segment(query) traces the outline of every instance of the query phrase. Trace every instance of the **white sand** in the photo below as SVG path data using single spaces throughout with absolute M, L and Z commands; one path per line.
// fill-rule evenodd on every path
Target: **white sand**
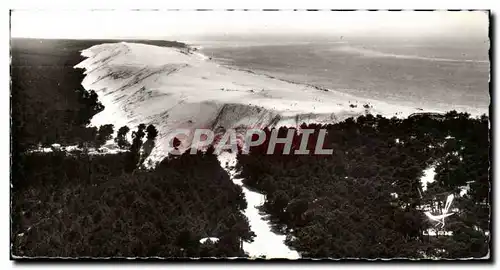
M 247 252 L 250 257 L 258 257 L 262 255 L 265 255 L 267 259 L 276 258 L 297 259 L 301 256 L 295 251 L 290 249 L 284 243 L 286 236 L 284 235 L 279 235 L 272 232 L 269 223 L 261 218 L 265 217 L 261 215 L 256 207 L 262 205 L 265 201 L 264 195 L 253 191 L 251 191 L 242 185 L 242 179 L 236 179 L 234 167 L 236 164 L 236 155 L 227 152 L 223 152 L 218 156 L 221 166 L 227 170 L 233 182 L 238 185 L 242 186 L 243 191 L 248 204 L 247 208 L 243 213 L 249 220 L 251 229 L 256 235 L 253 242 L 250 243 L 246 242 L 243 243 L 243 249 Z M 229 168 L 225 167 L 228 162 Z
M 336 122 L 352 116 L 356 116 L 369 112 L 390 117 L 394 116 L 403 117 L 418 111 L 418 109 L 392 105 L 379 101 L 362 99 L 336 91 L 323 91 L 310 86 L 292 83 L 249 72 L 225 67 L 207 59 L 199 53 L 191 53 L 184 49 L 121 42 L 97 45 L 82 51 L 82 55 L 88 58 L 74 67 L 86 69 L 86 76 L 82 84 L 88 90 L 95 90 L 106 109 L 92 118 L 92 125 L 114 124 L 116 129 L 126 124 L 134 130 L 139 123 L 154 124 L 159 131 L 159 138 L 151 157 L 157 161 L 166 155 L 166 142 L 161 140 L 174 128 L 209 128 L 220 126 L 225 128 L 244 127 L 261 127 L 271 124 L 294 126 L 303 122 Z M 187 148 L 191 142 L 188 138 L 180 148 Z M 362 106 L 368 103 L 373 107 L 367 109 Z M 350 104 L 357 105 L 353 109 Z

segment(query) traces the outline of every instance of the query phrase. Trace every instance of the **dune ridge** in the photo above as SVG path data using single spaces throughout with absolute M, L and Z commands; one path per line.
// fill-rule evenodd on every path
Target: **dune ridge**
M 176 128 L 192 129 L 207 128 L 218 130 L 237 128 L 242 131 L 246 128 L 260 128 L 286 125 L 293 126 L 311 122 L 326 123 L 341 121 L 349 117 L 367 113 L 403 117 L 419 111 L 415 108 L 394 105 L 374 100 L 362 99 L 330 89 L 324 89 L 309 85 L 297 84 L 245 70 L 241 70 L 221 65 L 190 48 L 163 47 L 136 43 L 121 42 L 96 45 L 80 52 L 86 59 L 74 67 L 84 69 L 85 78 L 82 82 L 84 89 L 96 91 L 106 109 L 92 118 L 91 125 L 114 124 L 116 129 L 126 124 L 133 128 L 140 123 L 154 124 L 159 131 L 159 136 L 150 158 L 156 161 L 166 156 L 166 136 Z M 181 149 L 189 148 L 192 138 L 188 138 L 181 144 Z

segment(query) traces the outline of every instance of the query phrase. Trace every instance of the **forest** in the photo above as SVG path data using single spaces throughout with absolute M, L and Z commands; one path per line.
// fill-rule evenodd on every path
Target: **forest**
M 137 169 L 131 172 L 126 169 L 131 152 L 108 155 L 90 155 L 82 151 L 62 152 L 24 154 L 13 166 L 17 174 L 12 180 L 12 212 L 13 252 L 16 256 L 85 257 L 245 257 L 240 241 L 251 241 L 253 234 L 249 229 L 248 221 L 241 211 L 246 208 L 246 202 L 240 187 L 232 184 L 226 172 L 221 168 L 215 154 L 185 155 L 171 159 L 166 159 L 153 170 Z M 218 237 L 218 242 L 201 244 L 200 240 L 206 237 Z
M 323 148 L 333 149 L 333 155 L 282 155 L 279 150 L 273 155 L 265 155 L 269 139 L 263 145 L 251 147 L 249 155 L 239 154 L 237 168 L 246 185 L 266 195 L 266 201 L 261 210 L 269 214 L 276 230 L 287 235 L 287 244 L 299 252 L 303 257 L 324 258 L 428 258 L 432 257 L 457 258 L 484 257 L 489 250 L 490 212 L 489 151 L 489 123 L 487 117 L 471 118 L 469 114 L 452 111 L 445 114 L 417 114 L 405 119 L 366 115 L 329 125 L 303 124 L 295 133 L 294 142 L 301 142 L 300 128 L 326 129 L 327 133 Z M 429 231 L 436 228 L 422 212 L 426 211 L 439 212 L 449 194 L 454 194 L 456 198 L 451 208 L 454 214 L 448 217 L 445 226 L 438 235 L 429 235 Z M 428 184 L 425 192 L 420 181 L 424 169 L 434 165 L 436 174 L 435 181 Z M 314 153 L 317 131 L 308 140 L 310 153 Z M 280 137 L 286 137 L 289 128 L 281 127 L 279 131 Z M 460 192 L 468 184 L 469 190 L 463 197 Z M 291 150 L 298 149 L 299 143 L 294 143 Z M 266 129 L 268 139 L 271 131 Z M 451 236 L 442 232 L 452 232 Z

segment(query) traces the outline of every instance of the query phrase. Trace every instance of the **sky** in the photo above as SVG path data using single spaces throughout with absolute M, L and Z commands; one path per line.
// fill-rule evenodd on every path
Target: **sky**
M 375 12 L 363 11 L 319 11 L 315 12 L 295 11 L 262 12 L 258 11 L 144 11 L 73 11 L 63 10 L 55 11 L 13 10 L 11 17 L 11 37 L 64 38 L 165 38 L 173 37 L 188 38 L 203 36 L 266 34 L 360 35 L 364 34 L 394 36 L 438 36 L 447 35 L 487 37 L 488 29 L 488 13 L 480 11 L 468 12 L 450 12 L 446 11 L 424 12 L 407 11 L 399 12 L 379 11 Z

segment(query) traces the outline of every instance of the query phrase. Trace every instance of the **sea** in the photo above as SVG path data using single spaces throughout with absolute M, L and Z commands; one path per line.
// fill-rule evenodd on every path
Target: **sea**
M 487 113 L 490 102 L 489 82 L 490 78 L 489 43 L 488 38 L 436 40 L 420 40 L 372 38 L 354 39 L 347 40 L 342 37 L 331 38 L 326 40 L 283 40 L 235 39 L 227 38 L 223 40 L 194 40 L 187 43 L 199 48 L 202 53 L 221 64 L 252 71 L 299 83 L 304 83 L 339 91 L 361 97 L 385 101 L 389 103 L 445 111 L 454 109 L 479 114 Z

